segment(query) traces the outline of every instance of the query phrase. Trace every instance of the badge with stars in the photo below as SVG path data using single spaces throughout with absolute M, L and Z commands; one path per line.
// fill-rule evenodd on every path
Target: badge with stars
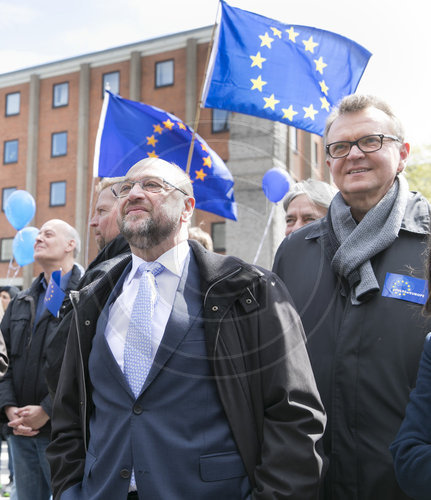
M 382 293 L 382 296 L 421 304 L 425 304 L 428 296 L 428 286 L 426 280 L 409 276 L 393 273 L 387 273 Z

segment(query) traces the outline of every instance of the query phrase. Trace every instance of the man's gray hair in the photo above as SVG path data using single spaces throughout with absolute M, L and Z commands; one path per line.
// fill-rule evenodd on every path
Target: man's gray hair
M 328 209 L 331 202 L 338 190 L 331 185 L 325 182 L 309 178 L 309 179 L 298 182 L 293 186 L 283 200 L 283 206 L 285 211 L 287 211 L 289 205 L 298 195 L 306 195 L 311 202 L 323 208 Z
M 65 224 L 69 227 L 67 227 L 67 233 L 69 238 L 75 241 L 75 247 L 73 255 L 75 259 L 79 254 L 81 249 L 81 240 L 80 236 L 78 232 L 74 227 L 67 223 Z
M 98 195 L 104 190 L 116 184 L 117 183 L 124 181 L 125 177 L 126 176 L 121 176 L 123 177 L 108 177 L 102 178 L 98 184 L 96 186 L 95 190 Z
M 345 114 L 358 112 L 366 109 L 370 107 L 373 107 L 382 111 L 390 118 L 393 128 L 392 132 L 403 142 L 405 135 L 404 128 L 401 122 L 387 102 L 382 99 L 375 96 L 369 95 L 352 94 L 343 98 L 329 116 L 326 122 L 324 134 L 324 138 L 325 146 L 327 143 L 327 137 L 330 129 L 334 121 L 340 116 Z

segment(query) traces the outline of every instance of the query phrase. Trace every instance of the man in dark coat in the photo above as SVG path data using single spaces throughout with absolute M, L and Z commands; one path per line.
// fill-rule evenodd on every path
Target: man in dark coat
M 162 160 L 150 158 L 136 164 L 118 188 L 120 226 L 132 249 L 132 254 L 115 263 L 100 279 L 72 295 L 74 313 L 54 404 L 53 431 L 48 453 L 52 473 L 54 499 L 155 498 L 171 499 L 204 498 L 208 500 L 224 498 L 289 499 L 317 499 L 323 463 L 315 445 L 323 433 L 325 417 L 315 385 L 304 342 L 302 327 L 280 280 L 273 274 L 237 259 L 208 252 L 196 242 L 188 240 L 188 224 L 194 208 L 193 190 L 190 180 L 183 170 Z M 157 266 L 156 277 L 144 270 Z M 149 286 L 151 294 L 142 293 Z
M 8 371 L 0 383 L 0 405 L 3 421 L 7 421 L 12 433 L 7 438 L 12 455 L 17 497 L 23 499 L 48 500 L 51 495 L 49 467 L 45 455 L 45 451 L 50 439 L 52 403 L 45 380 L 44 363 L 46 348 L 62 317 L 62 299 L 71 289 L 75 289 L 81 277 L 81 270 L 74 262 L 80 246 L 79 235 L 73 227 L 61 220 L 54 219 L 43 224 L 36 238 L 34 252 L 35 261 L 42 267 L 43 272 L 35 279 L 30 288 L 19 293 L 10 303 L 1 322 L 1 330 L 4 336 L 10 362 Z M 54 293 L 49 285 L 53 273 L 59 271 L 61 276 L 58 283 L 59 287 Z M 52 300 L 56 305 L 48 304 Z
M 327 217 L 293 233 L 282 242 L 275 259 L 274 270 L 287 285 L 302 320 L 308 341 L 307 345 L 317 383 L 328 417 L 328 424 L 324 439 L 324 449 L 329 459 L 329 469 L 325 479 L 323 499 L 328 500 L 394 500 L 407 498 L 401 491 L 394 476 L 392 459 L 388 449 L 402 421 L 410 390 L 414 385 L 424 339 L 431 325 L 421 314 L 421 305 L 424 301 L 424 269 L 423 256 L 429 232 L 430 206 L 420 194 L 410 192 L 402 173 L 409 153 L 409 145 L 405 143 L 403 129 L 387 104 L 370 96 L 353 95 L 345 98 L 328 120 L 325 133 L 327 163 L 339 192 L 331 203 Z

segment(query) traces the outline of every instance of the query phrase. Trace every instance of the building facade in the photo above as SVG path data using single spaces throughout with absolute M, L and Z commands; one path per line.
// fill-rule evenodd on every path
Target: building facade
M 97 179 L 93 178 L 93 154 L 105 87 L 126 98 L 143 102 L 169 111 L 193 127 L 204 75 L 212 27 L 206 27 L 29 68 L 0 75 L 0 142 L 2 164 L 0 170 L 1 207 L 0 218 L 0 284 L 28 285 L 39 270 L 37 264 L 19 268 L 10 261 L 15 230 L 4 215 L 4 208 L 8 197 L 16 188 L 31 192 L 36 201 L 36 215 L 29 225 L 39 227 L 47 220 L 59 217 L 77 228 L 81 235 L 83 250 L 78 260 L 85 266 L 97 253 L 93 237 L 88 227 L 93 188 Z M 279 123 L 219 110 L 201 109 L 198 132 L 227 164 L 234 177 L 239 213 L 238 222 L 228 221 L 214 214 L 197 211 L 194 222 L 213 235 L 216 250 L 236 255 L 249 261 L 255 260 L 259 249 L 258 264 L 270 268 L 275 251 L 283 236 L 283 216 L 281 204 L 273 208 L 262 192 L 261 183 L 264 173 L 273 166 L 285 167 L 296 181 L 310 177 L 328 180 L 321 138 Z M 266 238 L 261 241 L 266 228 Z

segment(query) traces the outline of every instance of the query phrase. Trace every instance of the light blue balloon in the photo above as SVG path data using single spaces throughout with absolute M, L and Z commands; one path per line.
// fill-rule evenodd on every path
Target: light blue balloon
M 35 201 L 32 195 L 28 192 L 24 190 L 15 190 L 8 198 L 5 208 L 5 214 L 8 220 L 14 228 L 18 231 L 28 224 L 34 216 L 36 209 Z
M 19 266 L 24 266 L 33 262 L 34 262 L 34 246 L 37 234 L 40 232 L 36 227 L 30 227 L 22 228 L 15 236 L 13 242 L 13 255 L 15 259 Z
M 263 177 L 262 182 L 262 188 L 265 195 L 270 201 L 276 203 L 282 199 L 283 199 L 289 190 L 291 181 L 291 179 L 287 171 L 277 167 L 274 167 L 267 171 Z

